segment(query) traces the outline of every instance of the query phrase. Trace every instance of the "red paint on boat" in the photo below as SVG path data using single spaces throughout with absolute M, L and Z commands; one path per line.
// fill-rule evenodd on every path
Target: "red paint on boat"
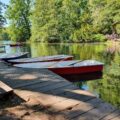
M 57 74 L 62 75 L 63 75 L 66 74 L 64 75 L 71 74 L 80 74 L 84 73 L 93 72 L 102 71 L 103 70 L 103 66 L 102 65 L 99 65 L 95 66 L 91 66 L 77 67 L 71 67 L 57 68 L 47 68 Z

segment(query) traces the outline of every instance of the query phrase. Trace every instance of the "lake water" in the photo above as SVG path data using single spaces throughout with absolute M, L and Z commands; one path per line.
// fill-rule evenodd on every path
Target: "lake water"
M 81 88 L 79 89 L 84 89 L 89 91 L 93 93 L 98 97 L 111 104 L 119 108 L 120 108 L 120 45 L 119 43 L 103 44 L 54 44 L 36 43 L 30 43 L 32 44 L 28 44 L 23 47 L 13 47 L 13 48 L 8 45 L 6 47 L 6 52 L 9 53 L 13 53 L 23 51 L 21 52 L 27 51 L 29 52 L 31 57 L 45 56 L 48 55 L 67 54 L 75 56 L 74 57 L 74 59 L 82 60 L 89 59 L 94 59 L 102 62 L 105 64 L 103 74 L 103 78 L 101 79 L 88 81 L 82 82 L 78 82 L 77 85 Z

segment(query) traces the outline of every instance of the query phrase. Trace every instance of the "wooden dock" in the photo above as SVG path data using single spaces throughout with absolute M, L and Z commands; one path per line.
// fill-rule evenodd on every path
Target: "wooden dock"
M 3 95 L 7 95 L 13 91 L 13 89 L 1 81 L 0 82 L 0 98 L 4 97 L 3 96 Z
M 8 119 L 15 120 L 65 120 L 120 120 L 120 110 L 117 109 L 111 105 L 97 98 L 91 93 L 87 91 L 81 90 L 79 88 L 68 81 L 46 69 L 24 69 L 6 66 L 5 64 L 1 62 L 0 65 L 0 80 L 2 81 L 14 89 L 14 93 L 25 101 L 15 106 L 1 108 L 0 111 L 0 120 L 4 119 L 5 120 L 10 120 Z

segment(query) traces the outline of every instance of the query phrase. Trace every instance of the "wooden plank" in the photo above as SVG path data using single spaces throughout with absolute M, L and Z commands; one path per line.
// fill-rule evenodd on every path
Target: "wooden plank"
M 61 82 L 57 83 L 53 83 L 55 84 L 51 83 L 49 85 L 45 87 L 35 88 L 34 90 L 38 91 L 39 92 L 46 92 L 52 90 L 54 90 L 60 87 L 67 85 L 71 85 L 71 83 L 67 82 Z
M 73 85 L 68 85 L 70 86 L 66 85 L 68 86 L 63 86 L 59 88 L 54 90 L 55 89 L 44 92 L 44 94 L 53 95 L 53 96 L 57 96 L 62 93 L 64 94 L 65 90 L 73 89 L 72 90 L 76 89 L 77 88 Z M 42 93 L 38 92 L 33 91 L 33 92 L 26 90 L 21 90 L 17 89 L 15 90 L 16 94 L 19 94 L 17 95 L 22 96 L 24 99 L 24 97 L 27 98 L 32 97 L 37 98 L 41 97 L 40 94 Z
M 0 82 L 0 96 L 10 92 L 14 90 L 13 89 L 1 81 Z
M 65 94 L 64 93 L 67 88 L 72 89 L 70 88 L 74 89 L 77 88 L 73 85 L 63 84 L 59 84 L 61 85 L 57 86 L 58 89 L 57 90 L 55 89 L 46 90 L 45 88 L 45 90 L 41 92 L 39 88 L 39 92 L 38 90 L 27 90 L 29 89 L 25 90 L 24 91 L 24 92 L 21 92 L 22 90 L 17 91 L 16 95 L 17 94 L 24 97 L 28 97 L 33 96 L 35 98 L 39 97 L 39 96 L 42 92 L 49 95 L 50 93 L 50 95 L 54 95 L 54 96 L 59 94 L 63 94 L 61 93 Z M 61 91 L 59 91 L 59 86 L 61 89 Z M 25 94 L 23 93 L 26 92 L 28 93 Z M 42 86 L 41 91 L 43 88 Z M 46 88 L 48 87 L 47 85 Z M 53 84 L 52 83 L 52 85 L 53 85 Z M 21 89 L 21 88 L 20 87 L 20 89 Z M 33 91 L 33 92 L 32 93 L 32 91 Z M 36 95 L 36 93 L 37 93 L 37 94 Z
M 75 119 L 74 118 L 79 116 L 83 114 L 84 113 L 89 112 L 87 111 L 91 110 L 102 103 L 103 103 L 103 101 L 97 98 L 96 98 L 89 100 L 85 102 L 82 102 L 82 101 L 76 106 L 74 106 L 70 109 L 68 109 L 62 112 L 68 117 L 69 120 L 71 119 Z
M 105 116 L 109 114 L 115 110 L 116 110 L 114 107 L 109 104 L 105 103 L 103 103 L 99 105 L 95 108 L 87 112 L 86 113 L 79 116 L 73 119 L 74 120 L 99 120 Z
M 71 93 L 71 97 L 68 98 L 70 99 L 67 99 L 59 103 L 57 103 L 52 105 L 52 108 L 56 110 L 56 112 L 65 110 L 73 107 L 74 106 L 75 106 L 79 104 L 84 101 L 87 101 L 94 98 L 93 96 L 81 95 L 82 94 L 77 95 L 79 94 L 73 95 Z M 85 90 L 84 92 L 86 92 Z M 64 97 L 65 97 L 65 96 L 64 95 Z
M 116 117 L 110 120 L 120 120 L 120 115 Z
M 58 86 L 60 84 L 64 85 L 68 85 L 72 84 L 66 81 L 54 81 L 54 82 L 49 80 L 49 81 L 37 83 L 38 84 L 32 84 L 27 86 L 19 87 L 22 89 L 29 90 L 33 90 L 44 89 L 45 88 L 46 89 L 52 86 L 56 86 L 57 85 Z
M 27 88 L 27 86 L 32 86 L 30 85 L 34 86 L 35 84 L 39 84 L 44 82 L 48 82 L 46 81 L 38 80 L 34 80 L 32 81 L 24 82 L 23 84 L 23 82 L 20 84 L 16 83 L 15 89 L 16 88 L 22 88 L 20 89 L 24 88 Z
M 0 71 L 1 77 L 5 75 L 9 75 L 7 74 L 11 75 L 9 77 L 9 79 L 16 80 L 22 80 L 20 81 L 25 80 L 40 80 L 42 78 L 47 78 L 52 80 L 52 81 L 56 80 L 60 81 L 64 81 L 66 80 L 56 74 L 52 72 L 47 69 L 29 69 L 21 68 L 9 67 L 9 69 L 5 69 L 5 71 L 1 70 Z M 29 78 L 31 77 L 34 79 Z M 5 77 L 8 78 L 8 76 Z
M 56 89 L 48 90 L 50 91 L 46 91 L 43 93 L 48 94 L 58 95 L 65 94 L 63 95 L 67 94 L 65 92 L 69 90 L 74 90 L 78 89 L 75 85 L 71 84 L 72 85 L 67 85 L 61 86 Z
M 54 90 L 60 87 L 67 86 L 68 86 L 72 84 L 66 81 L 56 82 L 55 83 L 50 81 L 46 82 L 38 84 L 37 83 L 37 87 L 33 85 L 34 86 L 28 86 L 27 88 L 25 87 L 19 89 L 23 89 L 37 92 L 44 92 L 44 93 L 48 91 Z
M 108 115 L 102 118 L 101 120 L 110 120 L 114 119 L 114 118 L 119 116 L 120 118 L 120 110 L 116 110 L 114 111 Z
M 40 80 L 36 80 L 30 81 L 27 82 L 27 81 L 23 83 L 19 84 L 16 84 L 15 88 L 19 88 L 23 89 L 21 88 L 25 89 L 23 88 L 28 89 L 32 89 L 42 87 L 43 84 L 43 87 L 45 83 L 46 85 L 51 83 L 51 82 L 55 83 L 53 82 L 59 83 L 57 82 L 62 82 L 57 79 L 54 79 L 54 81 L 50 80 L 52 79 L 46 78 L 41 78 Z M 65 80 L 64 82 L 66 82 Z M 70 83 L 69 82 L 69 84 L 70 84 Z
M 28 69 L 12 68 L 8 68 L 10 69 L 4 69 L 6 70 L 1 69 L 0 72 L 0 76 L 2 80 L 3 81 L 7 84 L 11 86 L 13 88 L 19 88 L 19 87 L 28 85 L 34 83 L 36 81 L 37 84 L 37 81 L 65 81 L 65 79 L 64 79 L 50 71 L 46 69 L 41 70 L 37 69 L 32 70 L 31 68 L 30 70 Z M 7 77 L 4 77 L 5 76 Z
M 78 95 L 70 94 L 66 94 L 66 96 L 55 95 L 55 96 L 50 94 L 46 94 L 38 92 L 29 91 L 23 90 L 15 90 L 15 92 L 16 94 L 21 96 L 23 99 L 31 101 L 35 101 L 36 100 L 39 104 L 46 105 L 50 105 L 51 107 L 50 109 L 54 108 L 55 110 L 54 106 L 54 105 L 58 104 L 58 105 L 62 102 L 64 106 L 64 103 L 68 103 L 67 104 L 72 102 L 75 106 L 76 104 L 76 100 L 77 102 L 77 103 L 81 101 L 86 101 L 90 99 L 90 97 L 88 96 L 84 96 L 83 98 L 83 95 L 79 95 L 78 97 Z M 59 110 L 58 108 L 58 110 L 56 109 L 58 112 Z M 92 96 L 91 100 L 93 98 Z
M 45 94 L 53 94 L 53 95 L 57 95 L 62 93 L 65 92 L 65 90 L 67 90 L 67 89 L 72 89 L 73 90 L 76 89 L 76 86 L 73 85 L 71 84 L 71 85 L 66 85 L 64 84 L 63 86 L 58 87 L 58 89 L 52 89 L 48 91 L 44 91 Z M 33 93 L 32 94 L 29 93 L 29 94 L 26 95 L 27 96 L 33 95 Z M 15 90 L 23 90 L 20 88 Z M 32 91 L 36 93 L 37 91 Z M 21 94 L 22 92 L 20 92 L 20 95 L 23 95 Z M 26 90 L 24 89 L 25 91 L 28 91 L 28 90 Z M 40 91 L 37 92 L 40 93 Z M 30 91 L 30 90 L 29 91 Z M 19 93 L 19 92 L 18 93 Z
M 41 93 L 37 92 L 27 91 L 20 90 L 22 91 L 18 90 L 15 90 L 15 92 L 16 94 L 22 96 L 20 97 L 27 101 L 29 101 L 28 104 L 36 104 L 36 100 L 37 102 L 37 104 L 41 104 L 46 106 L 51 105 L 51 107 L 53 103 L 54 104 L 65 100 L 68 98 L 57 96 L 56 96 L 48 94 Z M 29 96 L 26 96 L 26 93 L 28 95 L 29 93 Z

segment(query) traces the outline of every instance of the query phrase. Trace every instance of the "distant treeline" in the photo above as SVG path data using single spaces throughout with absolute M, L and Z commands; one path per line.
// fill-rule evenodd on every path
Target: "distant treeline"
M 5 14 L 6 19 L 9 19 L 9 25 L 7 28 L 7 33 L 8 33 L 11 40 L 20 41 L 25 41 L 29 40 L 33 41 L 50 42 L 93 42 L 104 41 L 106 40 L 106 36 L 109 35 L 114 34 L 118 36 L 120 35 L 120 1 L 118 0 L 10 0 L 10 4 L 7 7 L 6 12 L 6 16 Z

